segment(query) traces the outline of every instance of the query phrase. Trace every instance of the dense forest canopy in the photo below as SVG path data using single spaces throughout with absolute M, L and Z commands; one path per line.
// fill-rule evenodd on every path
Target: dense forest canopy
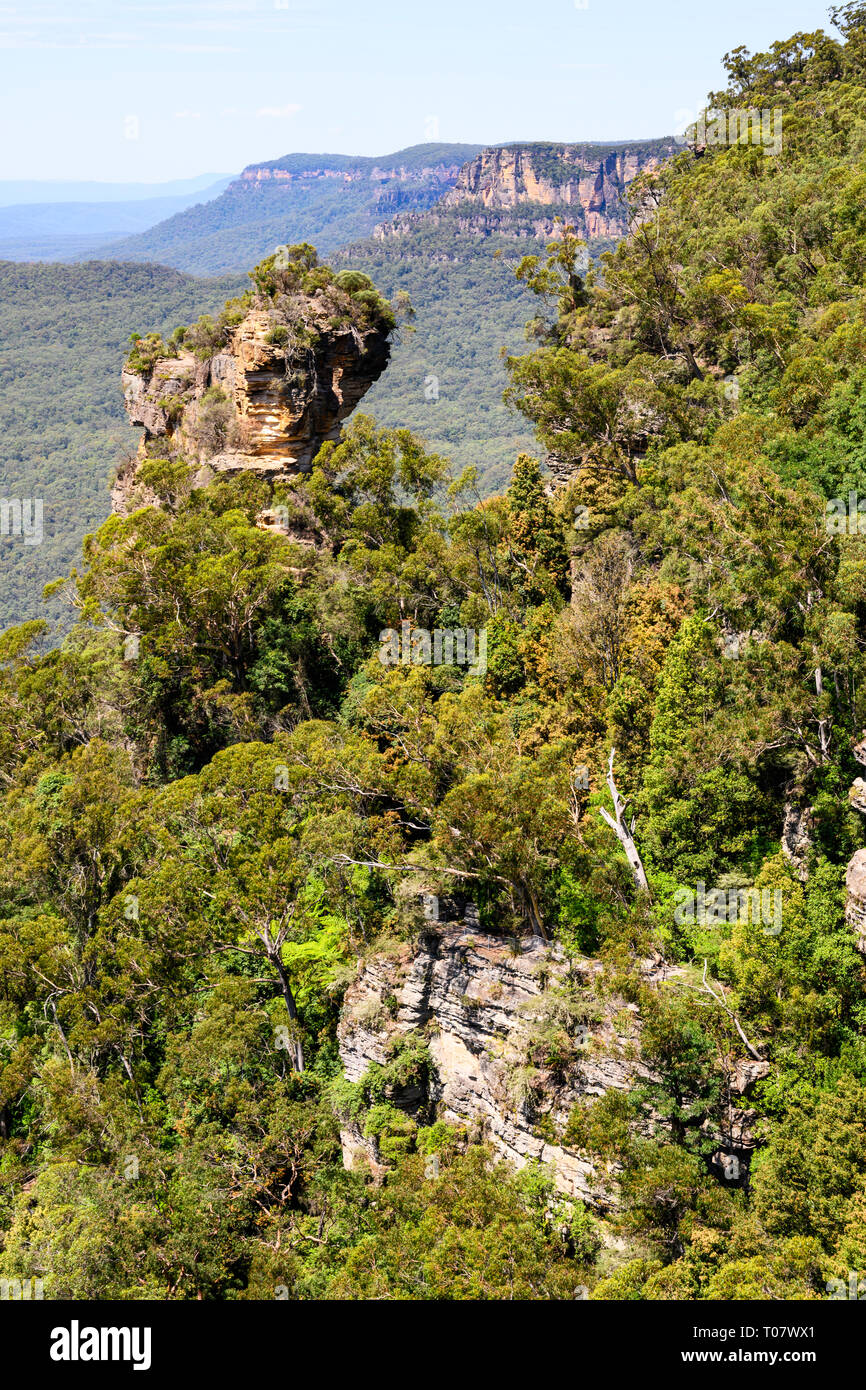
M 594 1299 L 818 1299 L 866 1258 L 866 973 L 845 873 L 866 845 L 855 780 L 866 717 L 866 543 L 859 524 L 866 408 L 866 7 L 835 10 L 836 36 L 802 33 L 760 55 L 734 50 L 714 109 L 780 108 L 783 146 L 695 143 L 632 189 L 633 233 L 587 274 L 570 230 L 517 270 L 541 306 L 525 351 L 509 358 L 510 392 L 565 484 L 551 493 L 539 461 L 522 453 L 501 496 L 480 500 L 472 467 L 457 477 L 410 432 L 357 415 L 305 475 L 275 494 L 251 475 L 195 488 L 182 460 L 154 461 L 150 477 L 163 505 L 111 518 L 86 542 L 86 568 L 60 585 L 77 616 L 63 647 L 42 653 L 39 622 L 8 629 L 0 640 L 2 855 L 0 874 L 0 1275 L 38 1272 L 50 1297 L 213 1298 L 572 1298 L 581 1287 Z M 342 1076 L 336 1031 L 341 998 L 360 963 L 419 939 L 416 884 L 445 893 L 470 887 L 491 941 L 545 940 L 573 966 L 527 1056 L 523 1080 L 581 1068 L 573 1025 L 611 998 L 639 1013 L 643 1082 L 578 1102 L 552 1140 L 589 1160 L 620 1203 L 602 1214 L 557 1193 L 544 1167 L 494 1164 L 483 1134 L 392 1103 L 402 1087 L 430 1093 L 430 1037 L 407 1036 L 354 1084 Z M 486 669 L 381 658 L 383 631 L 465 629 L 486 635 Z M 349 1120 L 376 1142 L 387 1173 L 379 1186 L 343 1167 L 337 1129 Z M 744 1173 L 712 1161 L 735 1131 Z M 288 518 L 284 534 L 255 524 L 272 507 Z M 599 964 L 590 999 L 579 965 Z

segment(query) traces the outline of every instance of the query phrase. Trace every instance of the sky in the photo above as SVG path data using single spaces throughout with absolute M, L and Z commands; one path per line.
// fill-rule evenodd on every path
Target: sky
M 226 172 L 296 151 L 377 155 L 433 140 L 491 144 L 520 140 L 625 140 L 669 135 L 699 109 L 709 91 L 723 85 L 722 55 L 742 43 L 754 52 L 796 31 L 830 27 L 824 0 L 733 0 L 699 6 L 692 0 L 331 0 L 29 0 L 20 4 L 0 3 L 0 179 L 82 180 L 152 182 Z

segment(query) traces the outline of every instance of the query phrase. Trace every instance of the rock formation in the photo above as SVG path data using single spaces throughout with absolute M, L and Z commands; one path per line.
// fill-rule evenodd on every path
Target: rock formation
M 866 849 L 860 849 L 855 852 L 847 867 L 846 874 L 846 884 L 847 898 L 845 912 L 845 918 L 857 934 L 857 949 L 866 954 Z
M 810 807 L 801 805 L 793 799 L 785 803 L 781 843 L 782 853 L 791 865 L 798 879 L 804 883 L 808 877 L 808 866 L 809 854 L 812 847 L 812 834 L 814 826 L 813 814 Z
M 589 238 L 620 237 L 628 230 L 622 195 L 630 182 L 642 171 L 654 168 L 677 150 L 674 142 L 661 140 L 619 146 L 534 144 L 486 149 L 463 167 L 453 189 L 443 198 L 444 205 L 453 206 L 472 201 L 487 209 L 511 209 L 525 203 L 555 205 L 573 209 Z
M 436 225 L 437 219 L 450 219 L 458 230 L 482 236 L 494 234 L 544 240 L 553 233 L 555 215 L 567 217 L 588 240 L 619 239 L 628 231 L 628 216 L 623 194 L 638 173 L 655 168 L 678 149 L 671 139 L 611 146 L 595 145 L 535 144 L 486 148 L 463 166 L 452 188 L 440 200 L 433 212 L 409 214 L 377 227 L 375 235 L 381 239 L 406 235 L 420 225 Z
M 849 806 L 853 809 L 866 813 L 866 781 L 861 777 L 856 777 L 849 791 L 848 798 Z
M 365 276 L 342 277 L 314 264 L 316 289 L 304 292 L 304 277 L 271 268 L 256 293 L 248 292 L 236 313 L 214 331 L 202 352 L 201 335 L 192 330 L 192 347 L 185 336 L 167 347 L 152 336 L 132 351 L 122 374 L 125 403 L 131 422 L 145 428 L 138 457 L 119 473 L 112 494 L 114 511 L 122 513 L 155 500 L 139 479 L 141 462 L 153 456 L 183 459 L 194 472 L 193 486 L 202 486 L 221 475 L 253 472 L 273 483 L 309 470 L 322 443 L 339 438 L 340 426 L 388 364 L 392 323 L 388 304 L 378 298 Z
M 416 946 L 366 961 L 347 992 L 338 1032 L 341 1057 L 347 1078 L 358 1082 L 371 1062 L 384 1063 L 392 1037 L 425 1031 L 435 1069 L 430 1096 L 443 1119 L 469 1127 L 490 1141 L 498 1153 L 520 1167 L 533 1158 L 552 1164 L 560 1190 L 602 1207 L 615 1202 L 590 1163 L 568 1149 L 560 1139 L 572 1107 L 580 1098 L 600 1096 L 613 1087 L 624 1091 L 650 1075 L 638 1056 L 639 1021 L 636 1006 L 608 1000 L 597 1012 L 599 1021 L 576 1027 L 577 1062 L 564 1073 L 546 1066 L 532 1038 L 549 1002 L 570 971 L 562 950 L 533 937 L 514 944 L 467 927 L 465 921 L 430 925 Z M 349 1168 L 362 1157 L 377 1174 L 381 1169 L 375 1145 L 352 1124 L 342 1131 L 344 1160 Z M 593 1000 L 593 984 L 602 966 L 588 960 L 577 967 L 580 991 Z M 421 1099 L 416 1093 L 395 1096 L 393 1103 L 411 1112 Z

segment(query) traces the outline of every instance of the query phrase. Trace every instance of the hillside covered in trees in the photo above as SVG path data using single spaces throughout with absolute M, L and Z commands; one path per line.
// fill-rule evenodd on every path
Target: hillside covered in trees
M 0 640 L 3 848 L 0 876 L 0 1276 L 43 1278 L 48 1298 L 823 1300 L 866 1261 L 866 784 L 866 539 L 860 527 L 866 382 L 866 6 L 834 12 L 835 34 L 799 34 L 764 53 L 732 52 L 715 110 L 780 109 L 782 149 L 698 139 L 632 186 L 632 234 L 587 274 L 569 229 L 516 270 L 540 306 L 526 347 L 508 358 L 509 398 L 534 428 L 558 486 L 548 490 L 539 460 L 521 453 L 501 495 L 482 499 L 471 467 L 457 478 L 407 430 L 355 415 L 306 472 L 271 486 L 252 470 L 208 483 L 152 430 L 139 465 L 161 504 L 113 516 L 86 541 L 84 570 L 57 584 L 77 619 L 62 647 L 41 653 L 38 622 L 9 629 Z M 299 305 L 316 302 L 317 335 L 338 312 L 392 322 L 372 288 L 318 265 L 308 246 L 258 268 L 245 309 L 284 329 L 286 375 L 315 355 Z M 487 1042 L 469 1061 L 490 1084 L 483 1111 L 460 1082 L 483 1016 Z M 222 371 L 223 339 L 201 346 L 202 377 Z M 527 1008 L 508 1003 L 519 974 Z

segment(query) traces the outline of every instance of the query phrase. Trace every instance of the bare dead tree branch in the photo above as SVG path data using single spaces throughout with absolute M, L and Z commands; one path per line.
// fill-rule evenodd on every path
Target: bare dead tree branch
M 630 828 L 626 825 L 624 818 L 626 804 L 622 801 L 614 780 L 613 769 L 615 749 L 611 748 L 608 770 L 606 781 L 613 800 L 614 812 L 613 818 L 605 808 L 599 808 L 601 817 L 612 829 L 621 843 L 626 854 L 635 884 L 638 890 L 649 894 L 649 887 L 642 861 L 632 835 L 634 824 L 633 819 Z
M 707 981 L 708 962 L 705 958 L 703 967 L 702 984 L 704 989 L 722 1009 L 735 1027 L 743 1043 L 755 1059 L 761 1061 L 761 1055 L 749 1041 L 744 1032 L 737 1016 L 728 1006 L 723 993 L 716 994 Z

